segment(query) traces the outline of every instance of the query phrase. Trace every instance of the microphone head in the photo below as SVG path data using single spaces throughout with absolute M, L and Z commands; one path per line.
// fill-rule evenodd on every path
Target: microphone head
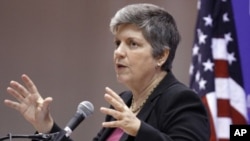
M 94 107 L 92 103 L 88 101 L 82 101 L 79 105 L 78 104 L 77 113 L 79 113 L 83 115 L 84 117 L 85 118 L 93 114 L 94 110 Z

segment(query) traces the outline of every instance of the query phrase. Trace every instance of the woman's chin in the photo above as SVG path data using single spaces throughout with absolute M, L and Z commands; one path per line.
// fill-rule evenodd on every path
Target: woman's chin
M 125 84 L 129 81 L 128 77 L 123 76 L 121 75 L 117 75 L 117 81 L 120 83 Z

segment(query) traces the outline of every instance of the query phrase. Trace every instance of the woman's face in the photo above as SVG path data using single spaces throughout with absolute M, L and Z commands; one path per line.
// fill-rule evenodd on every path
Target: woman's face
M 125 24 L 119 26 L 117 31 L 115 35 L 115 40 L 116 48 L 114 52 L 114 57 L 115 69 L 117 76 L 118 81 L 127 85 L 131 86 L 149 82 L 152 78 L 156 72 L 155 65 L 156 67 L 157 61 L 157 60 L 153 58 L 152 53 L 152 48 L 148 41 L 147 42 L 143 35 L 141 30 L 136 26 L 132 24 Z

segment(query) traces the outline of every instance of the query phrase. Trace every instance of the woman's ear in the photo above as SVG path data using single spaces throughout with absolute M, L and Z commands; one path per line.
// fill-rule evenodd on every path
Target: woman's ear
M 158 64 L 156 65 L 161 66 L 166 62 L 166 61 L 168 58 L 170 49 L 168 48 L 164 48 L 164 50 L 161 56 L 159 56 L 157 60 L 158 60 Z

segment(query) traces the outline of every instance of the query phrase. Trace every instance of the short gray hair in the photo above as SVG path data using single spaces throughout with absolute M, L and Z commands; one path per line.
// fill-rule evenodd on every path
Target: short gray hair
M 122 24 L 134 24 L 139 27 L 142 31 L 145 39 L 150 43 L 153 49 L 153 50 L 152 54 L 154 58 L 160 57 L 163 53 L 163 52 L 166 48 L 170 50 L 169 55 L 167 60 L 163 65 L 161 70 L 170 71 L 172 67 L 172 63 L 175 55 L 175 52 L 180 40 L 180 35 L 177 28 L 174 18 L 166 11 L 162 8 L 152 4 L 141 3 L 139 4 L 134 4 L 128 5 L 119 10 L 111 20 L 110 25 L 110 29 L 112 33 L 116 33 L 118 26 Z

